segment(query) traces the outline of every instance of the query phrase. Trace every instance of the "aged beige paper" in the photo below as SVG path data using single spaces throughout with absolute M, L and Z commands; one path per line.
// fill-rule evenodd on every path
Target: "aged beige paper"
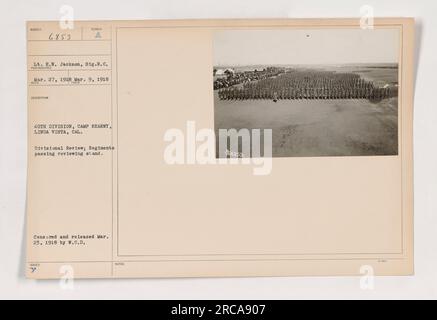
M 362 28 L 359 19 L 137 21 L 74 21 L 74 27 L 54 22 L 27 22 L 28 115 L 27 277 L 37 279 L 56 278 L 69 276 L 79 278 L 357 275 L 372 272 L 377 275 L 409 275 L 413 273 L 413 198 L 412 145 L 414 20 L 409 18 L 375 19 L 373 28 Z M 235 149 L 221 149 L 220 129 L 244 129 Z M 252 139 L 249 148 L 243 149 L 244 137 Z M 256 150 L 256 132 L 261 133 L 260 144 Z

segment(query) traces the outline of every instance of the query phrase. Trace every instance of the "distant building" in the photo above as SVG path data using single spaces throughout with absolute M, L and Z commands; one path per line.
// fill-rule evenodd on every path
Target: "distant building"
M 229 68 L 225 69 L 215 69 L 214 71 L 214 75 L 217 76 L 224 76 L 231 75 L 235 74 L 235 71 L 233 69 Z

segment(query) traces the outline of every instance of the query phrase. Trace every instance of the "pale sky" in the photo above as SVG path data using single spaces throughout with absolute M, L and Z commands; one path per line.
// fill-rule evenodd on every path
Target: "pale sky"
M 369 30 L 357 29 L 319 29 L 267 30 L 233 30 L 215 31 L 214 36 L 214 66 L 270 64 L 336 64 L 359 63 L 398 63 L 399 53 L 399 28 Z

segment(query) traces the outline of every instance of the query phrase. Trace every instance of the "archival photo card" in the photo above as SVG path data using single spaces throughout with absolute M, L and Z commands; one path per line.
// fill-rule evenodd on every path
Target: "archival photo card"
M 357 28 L 329 28 L 245 30 L 241 29 L 215 31 L 213 38 L 214 65 L 213 72 L 214 104 L 214 118 L 216 137 L 216 154 L 218 158 L 231 157 L 250 157 L 255 155 L 244 151 L 241 145 L 245 135 L 250 135 L 255 128 L 271 130 L 271 151 L 273 157 L 361 156 L 398 155 L 398 101 L 400 37 L 400 29 L 387 27 L 368 30 Z M 226 150 L 219 152 L 219 137 L 231 129 L 236 129 L 239 138 L 238 150 Z
M 413 211 L 413 158 L 414 18 L 375 18 L 373 29 L 362 29 L 358 18 L 343 19 L 288 19 L 76 21 L 74 30 L 63 30 L 56 21 L 29 21 L 27 27 L 28 113 L 28 172 L 27 191 L 26 276 L 31 279 L 202 277 L 408 275 L 414 274 Z

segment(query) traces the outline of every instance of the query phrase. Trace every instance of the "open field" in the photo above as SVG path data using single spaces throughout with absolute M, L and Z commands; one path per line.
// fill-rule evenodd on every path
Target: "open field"
M 240 101 L 230 100 L 220 100 L 215 92 L 215 125 L 216 133 L 218 137 L 218 129 L 242 128 L 255 129 L 272 129 L 273 139 L 273 157 L 307 156 L 335 156 L 396 155 L 398 148 L 398 117 L 397 98 L 385 99 L 377 103 L 362 99 L 324 100 L 280 100 L 276 102 L 269 100 L 246 100 Z
M 364 80 L 368 81 L 372 81 L 375 85 L 380 86 L 387 84 L 398 84 L 398 69 L 397 64 L 396 66 L 384 67 L 378 66 L 380 67 L 364 66 L 344 66 L 336 69 L 341 72 L 349 72 L 357 74 L 361 76 Z

